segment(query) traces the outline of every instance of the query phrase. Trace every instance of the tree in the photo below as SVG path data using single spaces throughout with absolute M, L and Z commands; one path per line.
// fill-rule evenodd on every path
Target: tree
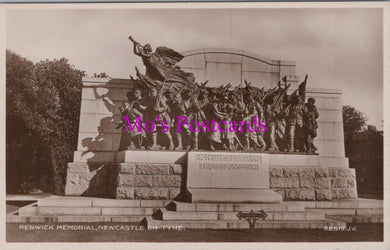
M 364 130 L 367 126 L 366 124 L 367 120 L 367 116 L 359 111 L 353 107 L 349 106 L 343 106 L 342 109 L 343 120 L 344 126 L 344 133 L 347 139 L 351 138 Z
M 40 144 L 40 138 L 36 128 L 42 126 L 39 119 L 33 119 L 31 113 L 38 113 L 30 111 L 32 108 L 45 103 L 50 96 L 45 94 L 41 98 L 37 98 L 37 83 L 35 78 L 34 67 L 33 63 L 7 50 L 6 55 L 6 74 L 7 78 L 6 83 L 6 165 L 7 187 L 7 192 L 18 192 L 25 191 L 32 182 L 39 182 L 39 177 L 40 171 L 37 171 L 36 164 L 41 158 L 39 154 L 44 151 L 39 149 Z
M 67 162 L 71 161 L 73 152 L 77 142 L 78 125 L 81 96 L 81 79 L 85 75 L 83 71 L 78 70 L 71 66 L 65 58 L 51 61 L 47 60 L 35 64 L 7 50 L 7 67 L 6 71 L 7 77 L 7 170 L 11 173 L 16 164 L 33 169 L 37 167 L 33 164 L 43 163 L 48 167 L 43 174 L 50 176 L 52 190 L 57 194 L 63 193 Z M 15 127 L 25 128 L 25 136 L 18 136 L 14 130 Z M 30 148 L 30 152 L 19 151 L 24 147 Z M 24 179 L 31 177 L 26 175 Z
M 93 77 L 98 78 L 110 78 L 110 76 L 104 72 L 98 74 L 96 73 L 94 73 Z
M 358 187 L 360 192 L 382 194 L 383 190 L 383 137 L 382 133 L 376 130 L 375 126 L 367 124 L 367 116 L 351 106 L 343 106 L 343 116 L 344 130 L 345 148 L 346 156 L 349 158 L 350 166 L 351 167 L 356 169 L 357 181 Z
M 85 72 L 76 69 L 68 63 L 68 59 L 62 58 L 63 59 L 50 61 L 48 60 L 36 64 L 36 72 L 37 80 L 44 86 L 48 85 L 53 86 L 56 92 L 56 100 L 50 104 L 54 107 L 57 105 L 56 116 L 52 116 L 50 120 L 54 121 L 55 126 L 51 127 L 52 133 L 46 140 L 50 146 L 50 157 L 54 182 L 54 192 L 59 194 L 63 192 L 67 163 L 71 161 L 75 147 L 76 149 L 77 141 L 81 97 L 82 77 L 85 76 Z
M 359 111 L 355 108 L 350 106 L 342 106 L 343 124 L 344 129 L 345 149 L 347 157 L 350 153 L 352 149 L 352 152 L 356 146 L 355 142 L 360 133 L 364 131 L 367 127 L 367 116 Z

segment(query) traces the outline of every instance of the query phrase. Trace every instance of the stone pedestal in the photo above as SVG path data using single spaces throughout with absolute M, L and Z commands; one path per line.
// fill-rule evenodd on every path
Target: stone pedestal
M 116 154 L 116 159 L 117 163 L 112 167 L 110 176 L 109 193 L 111 197 L 118 199 L 152 200 L 155 199 L 173 199 L 179 195 L 184 189 L 185 181 L 185 171 L 182 170 L 185 168 L 187 151 L 162 151 L 128 150 L 126 151 L 121 151 Z
M 110 197 L 118 199 L 176 199 L 180 194 L 193 202 L 240 202 L 267 203 L 280 201 L 280 196 L 284 200 L 306 200 L 310 201 L 319 200 L 352 199 L 357 198 L 356 176 L 354 169 L 348 168 L 348 159 L 339 157 L 322 157 L 318 155 L 280 154 L 233 152 L 217 152 L 195 151 L 191 152 L 181 151 L 118 151 L 115 156 L 116 162 L 106 163 L 91 163 L 85 162 L 69 163 L 65 193 L 67 195 L 102 197 Z M 202 158 L 196 159 L 196 155 L 209 155 L 209 160 L 212 155 L 237 157 L 221 161 L 206 160 Z M 253 157 L 259 161 L 245 161 L 244 156 Z M 201 170 L 198 164 L 203 164 Z

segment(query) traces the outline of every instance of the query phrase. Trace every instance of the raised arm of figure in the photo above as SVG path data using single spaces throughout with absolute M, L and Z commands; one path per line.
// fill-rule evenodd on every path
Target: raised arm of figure
M 130 36 L 129 39 L 130 40 L 133 42 L 133 52 L 134 54 L 139 56 L 142 57 L 150 57 L 151 55 L 151 54 L 146 52 L 143 46 L 140 46 L 142 45 L 131 37 L 133 36 Z

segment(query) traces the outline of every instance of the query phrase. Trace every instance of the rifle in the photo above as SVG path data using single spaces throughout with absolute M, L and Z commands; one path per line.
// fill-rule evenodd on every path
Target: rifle
M 169 85 L 167 90 L 169 91 L 173 86 L 174 82 L 171 82 L 170 85 Z
M 237 86 L 230 92 L 235 96 L 241 96 L 242 92 L 242 89 L 238 86 Z
M 208 80 L 199 86 L 198 87 L 198 84 L 196 90 L 192 93 L 190 99 L 189 98 L 190 104 L 189 102 L 189 107 L 193 106 L 192 105 L 197 99 L 200 94 L 201 90 L 208 82 Z
M 236 141 L 238 145 L 242 148 L 244 148 L 244 147 L 237 136 L 238 135 L 234 135 L 234 141 Z
M 278 98 L 273 105 L 274 109 L 277 110 L 277 109 L 274 108 L 276 107 L 278 108 L 282 102 L 283 100 L 283 98 L 287 92 L 287 91 L 290 86 L 290 84 L 288 84 L 283 90 L 278 97 Z
M 166 78 L 165 78 L 163 83 L 159 91 L 159 93 L 156 99 L 155 106 L 154 104 L 154 108 L 156 111 L 159 107 L 161 99 L 163 94 L 164 86 L 166 82 Z
M 268 90 L 267 91 L 263 97 L 262 100 L 263 103 L 265 99 L 276 91 L 276 87 Z
M 291 100 L 290 103 L 281 111 L 277 114 L 275 115 L 275 119 L 279 118 L 282 114 L 286 112 L 291 106 Z M 292 97 L 297 95 L 298 89 L 294 91 L 290 96 Z
M 246 81 L 246 79 L 244 79 L 245 87 L 248 88 L 250 87 L 251 83 Z
M 185 85 L 175 94 L 180 94 L 181 93 L 186 89 L 189 87 L 186 85 Z
M 229 82 L 226 86 L 222 87 L 221 92 L 222 93 L 228 91 L 228 89 L 233 85 L 230 83 Z
M 243 93 L 244 94 L 242 89 L 241 88 L 239 94 L 240 92 L 240 102 L 243 103 L 244 103 L 243 97 Z
M 259 90 L 258 90 L 256 95 L 254 99 L 256 101 L 260 100 L 262 102 L 265 95 L 264 92 L 264 87 L 262 88 Z

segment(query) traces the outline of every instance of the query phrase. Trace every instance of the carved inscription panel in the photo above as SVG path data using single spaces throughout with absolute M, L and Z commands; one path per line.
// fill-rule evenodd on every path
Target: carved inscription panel
M 269 189 L 269 181 L 268 158 L 268 154 L 252 153 L 241 153 L 219 152 L 188 152 L 188 175 L 187 188 L 223 188 L 264 189 Z

